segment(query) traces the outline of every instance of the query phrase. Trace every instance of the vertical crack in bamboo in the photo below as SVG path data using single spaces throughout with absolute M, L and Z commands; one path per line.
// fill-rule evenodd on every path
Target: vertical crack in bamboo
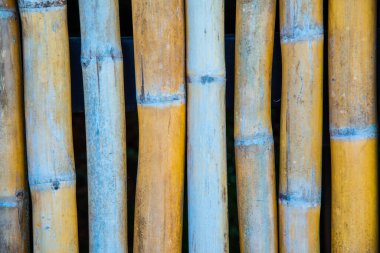
M 278 247 L 277 238 L 277 220 L 276 187 L 274 163 L 274 151 L 271 118 L 271 101 L 270 97 L 273 51 L 275 18 L 276 14 L 276 1 L 250 1 L 238 0 L 236 7 L 235 78 L 235 153 L 237 180 L 238 196 L 239 227 L 240 247 L 241 252 L 277 252 Z
M 323 40 L 323 0 L 280 0 L 280 23 L 282 62 L 282 99 L 280 152 L 279 229 L 280 252 L 320 252 L 319 232 L 321 190 L 322 128 Z
M 225 63 L 224 40 L 224 0 L 186 0 L 187 32 L 187 70 L 188 92 L 188 137 L 187 141 L 188 199 L 189 245 L 189 252 L 229 252 L 227 203 L 226 125 L 225 112 Z
M 127 184 L 126 161 L 126 134 L 123 65 L 123 60 L 121 48 L 118 1 L 98 0 L 79 0 L 82 48 L 81 58 L 84 88 L 85 106 L 88 167 L 89 236 L 90 252 L 127 252 Z
M 134 239 L 134 252 L 181 252 L 182 246 L 182 218 L 184 179 L 186 110 L 185 97 L 185 45 L 184 8 L 182 0 L 132 0 L 135 66 L 139 125 L 139 152 L 135 210 Z
M 0 248 L 0 252 L 29 252 L 29 235 L 28 192 L 26 182 L 26 175 L 25 148 L 23 118 L 23 106 L 21 56 L 20 38 L 19 21 L 16 4 L 15 0 L 4 0 L 0 2 L 0 144 Z
M 25 97 L 26 131 L 28 162 L 28 174 L 33 206 L 33 243 L 35 252 L 78 252 L 78 241 L 75 174 L 72 135 L 72 124 L 69 52 L 66 10 L 66 0 L 19 0 L 18 4 L 20 11 L 22 24 Z
M 329 66 L 330 132 L 332 168 L 332 252 L 379 252 L 378 215 L 378 184 L 377 131 L 376 92 L 376 20 L 377 0 L 362 1 L 356 0 L 329 0 Z

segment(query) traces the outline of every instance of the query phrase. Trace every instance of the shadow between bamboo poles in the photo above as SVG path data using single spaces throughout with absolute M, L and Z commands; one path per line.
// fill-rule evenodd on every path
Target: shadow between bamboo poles
M 16 4 L 15 0 L 5 0 L 0 2 L 0 144 L 0 252 L 29 252 L 29 244 L 28 193 L 26 181 L 25 142 L 24 142 L 22 77 L 20 39 L 19 21 Z
M 71 104 L 69 54 L 66 9 L 66 0 L 18 0 L 22 23 L 25 96 L 26 129 L 29 181 L 32 198 L 33 212 L 33 244 L 35 252 L 78 252 L 77 212 L 75 191 L 75 172 L 73 154 Z
M 377 143 L 376 90 L 376 70 L 375 66 L 376 50 L 376 0 L 363 1 L 353 0 L 329 0 L 329 59 L 330 133 L 332 161 L 332 252 L 378 252 L 378 222 Z
M 100 0 L 79 0 L 82 48 L 81 59 L 82 66 L 84 90 L 85 106 L 88 167 L 89 227 L 89 243 L 91 252 L 127 252 L 127 190 L 126 155 L 126 131 L 124 94 L 123 61 L 121 48 L 118 1 Z
M 186 111 L 185 96 L 185 45 L 184 8 L 182 0 L 132 0 L 136 82 L 139 128 L 139 152 L 135 210 L 134 239 L 134 252 L 181 252 L 182 236 L 182 215 L 183 205 L 184 175 Z
M 319 231 L 321 192 L 322 111 L 323 55 L 323 0 L 280 0 L 280 23 L 283 78 L 281 118 L 279 210 L 280 219 L 279 230 L 280 252 L 319 252 L 320 248 Z
M 238 197 L 239 224 L 240 246 L 241 252 L 277 252 L 277 219 L 276 186 L 274 163 L 274 149 L 271 118 L 271 82 L 276 4 L 276 0 L 266 1 L 250 1 L 238 0 L 236 8 L 235 90 L 235 127 L 234 131 Z
M 187 71 L 188 93 L 188 144 L 187 148 L 188 170 L 188 198 L 189 252 L 229 252 L 228 233 L 227 200 L 226 138 L 225 99 L 225 64 L 224 41 L 224 0 L 187 0 L 186 12 L 187 22 Z

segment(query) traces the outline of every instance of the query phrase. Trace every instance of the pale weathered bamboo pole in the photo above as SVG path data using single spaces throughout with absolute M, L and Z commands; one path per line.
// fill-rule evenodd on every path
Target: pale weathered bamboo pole
M 184 178 L 186 110 L 185 97 L 185 45 L 184 8 L 182 0 L 132 0 L 136 80 L 139 126 L 139 151 L 134 230 L 134 252 L 181 252 L 182 240 L 182 219 Z
M 227 179 L 226 156 L 226 131 L 225 108 L 225 63 L 224 40 L 224 0 L 187 0 L 186 10 L 187 24 L 187 71 L 188 93 L 188 137 L 187 142 L 188 196 L 189 252 L 229 252 L 227 205 Z
M 28 252 L 29 248 L 28 192 L 26 182 L 26 172 L 24 130 L 23 121 L 24 117 L 23 110 L 23 99 L 21 61 L 20 36 L 19 22 L 15 0 L 4 0 L 0 2 L 0 252 Z
M 236 5 L 235 77 L 235 119 L 234 130 L 238 201 L 240 252 L 277 252 L 277 219 L 276 186 L 274 164 L 274 151 L 271 118 L 271 82 L 275 18 L 276 10 L 276 0 L 264 1 L 251 1 L 237 0 Z
M 126 136 L 123 67 L 123 60 L 121 48 L 118 0 L 79 0 L 81 28 L 82 52 L 81 58 L 84 87 L 86 126 L 88 171 L 89 235 L 90 252 L 127 252 L 127 192 L 126 161 Z
M 330 126 L 332 169 L 332 252 L 379 252 L 378 235 L 378 198 L 377 133 L 376 98 L 376 69 L 375 65 L 376 53 L 376 0 L 329 0 L 329 52 Z
M 282 59 L 282 92 L 280 158 L 279 219 L 279 230 L 280 252 L 319 252 L 320 248 L 319 232 L 321 189 L 322 115 L 323 55 L 323 0 L 280 0 L 280 24 Z
M 25 94 L 26 131 L 28 162 L 28 171 L 29 183 L 32 197 L 33 217 L 33 243 L 35 252 L 78 252 L 78 243 L 75 172 L 73 154 L 71 105 L 69 53 L 66 8 L 66 0 L 18 0 L 21 15 L 22 27 Z

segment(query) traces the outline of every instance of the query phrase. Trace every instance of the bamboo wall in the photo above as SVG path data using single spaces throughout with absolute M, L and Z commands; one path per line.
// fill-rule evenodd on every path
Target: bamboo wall
M 377 76 L 377 48 L 378 6 L 376 0 L 248 0 L 130 0 L 126 1 L 80 0 L 0 0 L 0 252 L 378 252 L 378 221 Z

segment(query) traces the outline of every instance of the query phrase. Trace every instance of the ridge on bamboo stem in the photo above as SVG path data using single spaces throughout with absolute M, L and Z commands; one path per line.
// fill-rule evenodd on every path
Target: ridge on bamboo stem
M 28 192 L 26 182 L 25 141 L 24 143 L 23 107 L 21 57 L 19 19 L 15 0 L 4 0 L 0 2 L 0 118 L 0 252 L 29 252 L 29 245 Z
M 188 125 L 187 152 L 188 198 L 189 252 L 229 252 L 227 204 L 226 131 L 225 106 L 225 63 L 224 40 L 224 0 L 187 0 L 186 12 L 187 22 L 187 72 L 188 94 Z
M 91 252 L 127 252 L 127 198 L 125 113 L 123 67 L 123 60 L 121 48 L 118 1 L 100 0 L 79 0 L 82 48 L 81 57 L 84 87 L 87 145 L 88 167 L 89 223 L 89 243 Z
M 21 16 L 23 41 L 23 52 L 25 95 L 25 107 L 28 172 L 29 182 L 32 197 L 33 217 L 33 246 L 35 252 L 78 252 L 78 242 L 76 196 L 76 185 L 73 153 L 70 82 L 69 51 L 65 0 L 19 0 L 18 4 Z
M 279 221 L 280 252 L 320 252 L 319 230 L 321 193 L 322 108 L 323 60 L 323 0 L 280 0 L 280 22 L 283 84 L 282 91 L 281 126 L 280 153 Z
M 357 0 L 329 0 L 329 78 L 330 132 L 332 171 L 332 252 L 379 252 L 378 206 L 378 164 L 376 94 L 376 20 L 377 0 L 371 0 L 361 1 Z
M 139 148 L 138 169 L 136 193 L 134 235 L 134 252 L 181 252 L 182 244 L 182 216 L 184 183 L 186 98 L 185 93 L 185 51 L 184 8 L 182 0 L 132 0 L 135 65 L 139 129 Z
M 235 155 L 238 193 L 240 252 L 277 252 L 277 222 L 276 187 L 274 164 L 274 151 L 271 118 L 271 101 L 270 97 L 273 51 L 274 31 L 276 8 L 276 0 L 266 1 L 250 1 L 238 0 L 236 7 L 235 80 L 235 127 L 234 131 L 235 143 Z

